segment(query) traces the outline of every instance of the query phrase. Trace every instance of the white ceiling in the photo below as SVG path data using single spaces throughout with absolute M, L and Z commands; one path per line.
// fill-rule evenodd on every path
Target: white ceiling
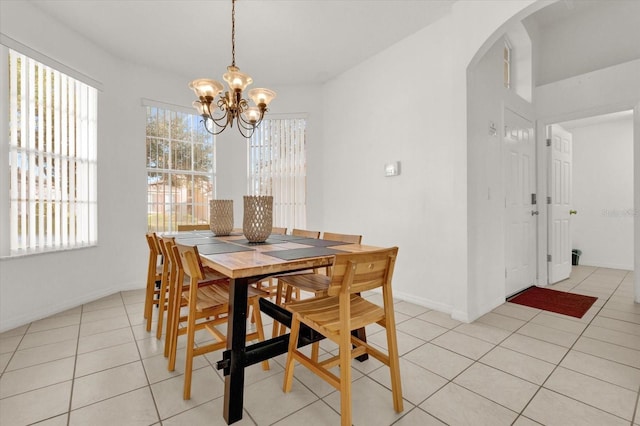
M 236 4 L 236 65 L 253 77 L 256 87 L 289 84 L 322 83 L 435 21 L 449 11 L 455 0 L 239 0 Z M 231 62 L 231 0 L 29 0 L 46 13 L 112 54 L 125 60 L 184 76 L 185 80 L 203 77 L 219 79 Z

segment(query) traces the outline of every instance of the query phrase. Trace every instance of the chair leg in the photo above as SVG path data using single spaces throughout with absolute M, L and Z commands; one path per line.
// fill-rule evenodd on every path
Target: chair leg
M 156 337 L 158 340 L 161 339 L 164 322 L 164 314 L 167 309 L 166 306 L 167 300 L 166 293 L 167 291 L 165 279 L 162 280 L 162 281 L 158 298 L 158 320 L 156 333 Z
M 313 342 L 312 344 L 311 359 L 315 362 L 317 363 L 319 358 L 319 342 Z
M 394 408 L 396 412 L 403 412 L 403 404 L 400 372 L 398 352 L 396 330 L 392 325 L 387 324 L 386 328 L 390 375 Z
M 340 407 L 341 419 L 341 426 L 351 426 L 352 413 L 351 398 L 351 350 L 352 346 L 349 332 L 341 329 L 339 351 L 340 363 L 340 397 L 341 403 Z
M 289 344 L 288 348 L 288 352 L 285 364 L 285 369 L 283 389 L 285 393 L 290 391 L 292 386 L 293 377 L 295 360 L 293 355 L 296 350 L 300 327 L 300 323 L 294 314 L 292 321 Z
M 146 320 L 146 331 L 149 332 L 151 331 L 152 312 L 154 292 L 155 288 L 155 282 L 153 279 L 149 279 L 147 283 L 144 312 L 144 317 Z
M 187 341 L 186 356 L 184 378 L 184 387 L 183 400 L 190 400 L 191 383 L 192 379 L 193 357 L 195 334 L 195 308 L 190 306 L 190 309 L 187 324 Z

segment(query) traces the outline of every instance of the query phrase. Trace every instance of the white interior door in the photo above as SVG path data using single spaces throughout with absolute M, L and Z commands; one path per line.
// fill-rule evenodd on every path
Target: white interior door
M 505 119 L 503 141 L 505 157 L 505 257 L 506 266 L 505 277 L 505 296 L 509 296 L 533 285 L 535 281 L 536 271 L 536 232 L 538 212 L 535 198 L 535 141 L 533 123 L 509 109 L 505 109 L 504 114 Z
M 571 272 L 572 262 L 571 225 L 570 216 L 572 205 L 572 134 L 558 125 L 552 125 L 547 128 L 549 155 L 549 188 L 548 213 L 549 217 L 548 238 L 548 275 L 550 284 L 569 278 Z

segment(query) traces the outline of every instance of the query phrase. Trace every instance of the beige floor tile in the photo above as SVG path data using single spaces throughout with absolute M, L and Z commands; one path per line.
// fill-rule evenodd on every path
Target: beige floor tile
M 469 324 L 462 324 L 454 329 L 454 331 L 473 337 L 474 337 L 493 344 L 498 344 L 510 335 L 511 332 L 485 324 L 477 322 Z
M 398 351 L 399 355 L 401 356 L 424 344 L 424 340 L 414 337 L 401 331 L 396 331 Z M 371 336 L 367 335 L 367 342 L 378 346 L 386 352 L 387 348 L 387 337 L 386 332 L 380 332 Z
M 148 337 L 144 339 L 136 339 L 136 343 L 140 352 L 142 358 L 148 358 L 159 355 L 164 354 L 164 350 L 165 340 L 163 339 L 157 340 L 154 335 L 153 337 Z M 182 349 L 186 348 L 186 343 L 185 339 L 179 338 L 178 341 L 178 352 Z
M 394 309 L 396 313 L 401 313 L 408 316 L 413 317 L 418 316 L 430 310 L 428 308 L 404 301 L 394 304 Z
M 397 329 L 405 333 L 418 338 L 424 341 L 428 341 L 448 331 L 448 329 L 426 321 L 415 318 L 413 318 L 397 325 Z
M 452 379 L 474 362 L 473 360 L 455 353 L 451 351 L 429 343 L 428 343 L 407 354 L 403 358 L 431 371 L 447 379 Z
M 153 394 L 161 419 L 169 418 L 197 406 L 221 397 L 224 393 L 224 383 L 210 367 L 193 370 L 191 393 L 191 399 L 187 400 L 183 400 L 184 380 L 183 376 L 174 377 L 151 385 Z
M 544 386 L 546 388 L 600 409 L 628 420 L 632 420 L 635 407 L 637 393 L 623 388 L 567 369 L 559 366 L 552 374 L 547 381 Z
M 320 400 L 313 403 L 275 423 L 274 426 L 297 426 L 301 425 L 310 426 L 333 426 L 340 423 L 340 414 L 327 405 L 325 402 Z
M 640 384 L 640 370 L 632 367 L 577 351 L 571 350 L 563 360 L 560 365 L 564 367 L 601 380 L 623 387 L 632 391 L 637 391 Z
M 493 312 L 489 312 L 476 320 L 477 322 L 489 325 L 498 328 L 513 332 L 519 328 L 526 323 L 525 321 L 507 316 L 499 314 Z
M 308 388 L 295 379 L 295 373 L 292 389 L 289 393 L 284 393 L 282 389 L 284 373 L 280 373 L 269 377 L 252 385 L 245 387 L 244 408 L 259 425 L 267 425 L 272 424 L 301 409 L 318 400 L 318 397 L 311 392 Z M 274 399 L 277 399 L 278 403 L 274 405 Z
M 525 321 L 529 321 L 534 317 L 541 312 L 541 310 L 528 307 L 508 302 L 494 309 L 492 312 Z
M 568 348 L 572 346 L 578 338 L 579 334 L 570 333 L 560 330 L 543 326 L 530 322 L 518 330 L 517 333 L 550 343 Z
M 597 326 L 591 325 L 583 332 L 583 336 L 598 340 L 603 341 L 625 347 L 636 350 L 640 350 L 640 336 L 633 335 L 613 330 Z
M 226 426 L 226 422 L 223 417 L 223 404 L 222 397 L 200 405 L 169 418 L 162 421 L 162 426 Z M 232 424 L 240 426 L 251 426 L 256 425 L 245 412 L 243 419 Z
M 400 361 L 401 385 L 403 398 L 415 405 L 418 405 L 447 383 L 446 379 L 410 362 L 401 358 Z M 369 376 L 390 390 L 391 386 L 390 371 L 388 367 L 385 366 L 373 372 Z
M 122 328 L 101 333 L 80 337 L 79 341 L 78 350 L 79 354 L 85 353 L 125 343 L 134 341 L 132 332 L 130 328 Z
M 100 309 L 93 311 L 87 312 L 83 312 L 82 317 L 82 321 L 83 323 L 118 317 L 120 316 L 127 317 L 126 311 L 121 302 L 119 306 L 110 308 Z
M 393 405 L 392 392 L 388 389 L 371 379 L 365 376 L 353 382 L 351 392 L 352 396 L 351 400 L 352 406 L 352 424 L 357 425 L 392 424 L 403 415 L 394 411 Z M 340 393 L 336 391 L 324 398 L 324 401 L 336 411 L 340 411 Z M 404 399 L 404 409 L 409 410 L 414 406 Z
M 64 327 L 76 325 L 80 324 L 81 313 L 74 313 L 76 314 L 62 315 L 50 317 L 37 321 L 33 322 L 29 328 L 28 333 L 32 333 Z
M 629 322 L 636 324 L 640 324 L 640 314 L 638 314 L 603 308 L 600 313 L 601 316 L 609 318 L 616 319 Z
M 454 379 L 454 383 L 464 387 L 514 411 L 519 412 L 523 409 L 539 388 L 538 386 L 502 371 L 480 363 L 475 363 L 470 367 Z
M 20 344 L 18 349 L 26 349 L 63 341 L 75 339 L 78 337 L 79 329 L 79 325 L 73 325 L 69 326 L 63 327 L 43 331 L 26 334 Z
M 22 336 L 26 333 L 30 326 L 30 324 L 25 324 L 25 325 L 8 330 L 1 333 L 0 334 L 0 342 L 5 338 L 9 337 Z
M 580 337 L 572 349 L 617 362 L 636 368 L 640 368 L 640 351 L 638 351 L 620 346 L 585 337 Z
M 591 406 L 546 389 L 541 389 L 536 395 L 522 414 L 546 426 L 629 426 L 629 422 Z
M 0 398 L 4 398 L 32 390 L 71 380 L 73 376 L 73 370 L 75 361 L 73 357 L 63 359 L 49 362 L 4 373 L 0 378 Z
M 516 420 L 513 424 L 512 426 L 538 426 L 541 424 L 521 415 Z
M 76 363 L 75 377 L 80 377 L 110 368 L 140 360 L 136 344 L 132 341 L 124 344 L 118 345 L 87 353 L 78 355 Z
M 0 354 L 0 373 L 4 372 L 5 369 L 9 363 L 13 355 L 13 352 L 7 352 L 9 353 Z
M 610 300 L 606 303 L 605 308 L 613 310 L 616 310 L 624 312 L 628 312 L 638 314 L 640 314 L 640 304 L 636 303 L 630 298 L 623 302 L 623 301 L 614 300 Z
M 597 326 L 629 334 L 632 334 L 636 336 L 640 336 L 640 324 L 635 324 L 633 323 L 605 317 L 597 316 L 591 324 Z
M 75 409 L 110 398 L 148 385 L 144 370 L 140 361 L 123 365 L 78 378 L 74 382 L 74 391 L 72 401 L 72 409 Z
M 574 334 L 579 334 L 583 332 L 587 325 L 579 322 L 547 314 L 548 313 L 543 312 L 532 319 L 531 323 L 552 328 L 558 330 Z
M 513 334 L 503 341 L 500 346 L 552 363 L 557 364 L 567 352 L 567 348 L 546 342 L 519 334 Z
M 429 311 L 425 313 L 418 316 L 417 318 L 449 329 L 453 328 L 461 324 L 461 322 L 451 318 L 451 315 L 436 311 Z
M 516 419 L 517 413 L 510 410 L 460 386 L 453 383 L 450 383 L 420 405 L 419 407 L 447 424 L 454 425 L 484 425 L 488 426 L 509 425 Z M 465 410 L 460 408 L 465 406 Z
M 118 292 L 110 296 L 104 297 L 96 301 L 84 304 L 83 307 L 83 316 L 90 312 L 98 310 L 121 307 L 123 306 L 123 301 L 121 293 Z
M 53 385 L 7 398 L 0 399 L 0 424 L 5 425 L 24 425 L 33 423 L 51 417 L 60 415 L 68 411 L 72 383 L 69 379 L 69 381 Z M 66 416 L 64 425 L 66 425 Z
M 433 345 L 434 344 L 450 350 L 464 356 L 477 360 L 493 348 L 493 345 L 482 340 L 459 333 L 455 331 L 450 331 L 432 340 Z
M 77 339 L 59 342 L 32 348 L 16 351 L 7 368 L 7 371 L 19 369 L 56 360 L 75 356 L 76 352 L 76 347 Z
M 401 418 L 398 422 L 394 423 L 394 425 L 399 426 L 413 426 L 417 425 L 424 426 L 445 426 L 447 425 L 419 408 L 414 408 Z
M 70 412 L 69 426 L 83 426 L 87 425 L 96 426 L 110 426 L 117 425 L 138 426 L 146 426 L 158 421 L 158 415 L 155 406 L 154 401 L 149 388 L 143 388 L 81 408 Z
M 481 358 L 480 362 L 516 376 L 541 386 L 551 373 L 556 365 L 515 351 L 498 346 Z
M 51 418 L 50 418 L 41 422 L 37 423 L 37 426 L 67 426 L 68 422 L 68 417 L 69 417 L 68 413 L 67 413 Z
M 9 353 L 13 353 L 17 349 L 23 338 L 23 335 L 15 335 L 11 336 L 8 336 L 0 338 L 0 353 L 4 354 Z
M 186 357 L 186 352 L 183 350 L 178 350 L 176 357 L 175 370 L 173 371 L 168 371 L 168 358 L 165 358 L 162 354 L 142 360 L 149 382 L 153 384 L 174 377 L 180 376 L 184 373 Z M 211 366 L 203 356 L 196 356 L 193 360 L 193 370 Z
M 115 317 L 99 320 L 88 322 L 82 322 L 80 329 L 80 335 L 82 337 L 122 328 L 129 328 L 130 324 L 127 316 L 119 316 Z

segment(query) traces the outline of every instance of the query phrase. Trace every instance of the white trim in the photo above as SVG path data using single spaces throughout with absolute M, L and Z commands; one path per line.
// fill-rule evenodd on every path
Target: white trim
M 150 99 L 146 98 L 141 98 L 141 106 L 146 107 L 155 107 L 173 111 L 178 112 L 184 113 L 192 115 L 197 115 L 197 113 L 193 107 L 187 107 L 183 105 L 179 105 Z
M 9 143 L 0 143 L 0 183 L 0 200 L 7 200 L 0 203 L 0 233 L 3 237 L 0 240 L 0 257 L 10 254 L 10 238 L 6 237 L 10 235 L 10 221 L 9 216 L 10 212 L 9 193 L 9 185 L 5 183 L 10 182 L 9 155 Z M 8 57 L 8 48 L 0 44 L 0 70 L 3 70 L 0 74 L 4 77 L 0 79 L 0 93 L 5 94 L 9 93 L 9 80 L 4 72 L 9 68 Z M 0 111 L 4 111 L 0 119 L 0 134 L 4 141 L 4 137 L 9 135 L 9 122 L 7 113 L 9 110 L 9 96 L 0 96 Z
M 102 83 L 66 65 L 21 43 L 2 33 L 0 33 L 0 44 L 10 48 L 35 60 L 57 70 L 100 91 L 104 91 Z

